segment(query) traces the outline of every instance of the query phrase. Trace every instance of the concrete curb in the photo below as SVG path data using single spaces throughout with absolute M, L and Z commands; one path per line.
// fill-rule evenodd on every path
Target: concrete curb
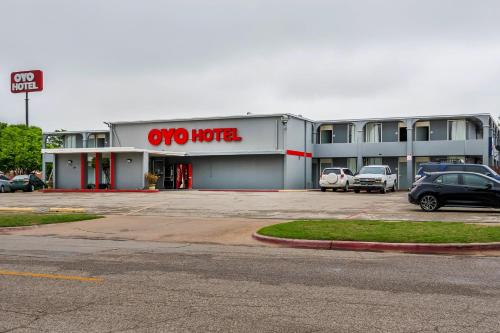
M 500 250 L 500 242 L 490 243 L 457 243 L 441 244 L 419 243 L 392 243 L 370 242 L 346 241 L 312 240 L 291 239 L 266 236 L 255 233 L 251 236 L 257 240 L 264 242 L 276 244 L 294 248 L 324 249 L 337 250 L 366 251 L 389 251 L 426 254 L 449 254 L 453 253 L 457 254 L 475 251 L 483 251 Z

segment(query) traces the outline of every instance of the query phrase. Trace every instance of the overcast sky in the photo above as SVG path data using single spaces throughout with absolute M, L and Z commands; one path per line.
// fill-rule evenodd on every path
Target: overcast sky
M 486 112 L 497 116 L 500 109 L 500 0 L 341 1 L 287 0 L 240 1 L 92 0 L 78 1 L 20 0 L 0 1 L 0 122 L 24 123 L 24 94 L 10 94 L 9 83 L 11 70 L 43 69 L 45 78 L 43 93 L 31 93 L 30 110 L 31 123 L 46 130 L 104 128 L 103 121 L 164 119 L 176 117 L 231 115 L 254 113 L 296 113 L 314 119 L 328 119 Z

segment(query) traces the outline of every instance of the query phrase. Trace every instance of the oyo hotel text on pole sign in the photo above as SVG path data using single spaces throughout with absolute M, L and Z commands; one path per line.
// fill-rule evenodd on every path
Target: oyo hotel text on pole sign
M 225 141 L 225 142 L 242 141 L 242 138 L 238 134 L 237 128 L 216 128 L 196 129 L 192 129 L 191 133 L 185 128 L 172 128 L 164 129 L 166 128 L 158 129 L 154 128 L 149 131 L 148 140 L 150 144 L 157 146 L 164 142 L 165 145 L 171 145 L 173 140 L 177 144 L 182 145 L 186 144 L 190 139 L 193 142 L 210 142 L 214 141 L 218 142 Z
M 11 93 L 23 93 L 34 92 L 43 90 L 43 72 L 40 70 L 31 70 L 29 71 L 25 71 L 15 72 L 11 73 Z

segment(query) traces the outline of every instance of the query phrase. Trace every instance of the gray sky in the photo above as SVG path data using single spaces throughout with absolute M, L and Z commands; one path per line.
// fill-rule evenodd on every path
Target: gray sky
M 177 117 L 207 116 L 286 112 L 300 114 L 313 119 L 335 119 L 388 116 L 488 112 L 498 116 L 500 103 L 500 0 L 341 1 L 289 0 L 238 1 L 232 0 L 176 1 L 156 0 L 140 1 L 114 0 L 56 1 L 0 1 L 0 122 L 24 123 L 24 94 L 10 94 L 9 83 L 11 70 L 44 69 L 44 92 L 31 94 L 30 115 L 32 123 L 48 130 L 59 128 L 71 129 L 104 128 L 103 121 L 162 119 Z

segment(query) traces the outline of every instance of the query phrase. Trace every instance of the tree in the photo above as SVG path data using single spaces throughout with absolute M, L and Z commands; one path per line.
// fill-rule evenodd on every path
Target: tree
M 51 149 L 62 148 L 64 144 L 64 141 L 62 136 L 58 135 L 51 135 L 47 137 L 46 146 L 47 149 Z M 64 132 L 67 130 L 61 129 L 57 130 L 54 131 L 56 132 Z
M 0 130 L 0 169 L 6 172 L 13 171 L 17 174 L 24 174 L 41 169 L 41 152 L 42 130 L 37 127 L 27 127 L 24 125 L 9 125 Z

